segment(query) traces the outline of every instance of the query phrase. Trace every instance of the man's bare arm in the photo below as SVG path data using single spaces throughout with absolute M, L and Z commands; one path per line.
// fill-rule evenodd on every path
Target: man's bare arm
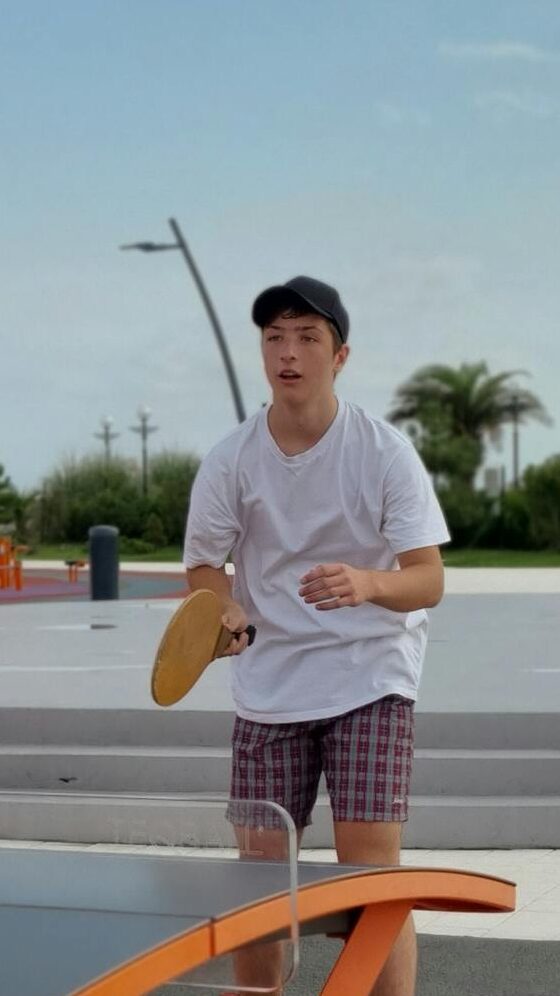
M 203 565 L 195 568 L 187 569 L 187 579 L 189 587 L 192 591 L 197 590 L 202 588 L 211 590 L 217 595 L 225 612 L 233 600 L 231 592 L 231 585 L 225 570 L 225 565 L 219 568 Z
M 242 636 L 232 640 L 226 651 L 227 656 L 237 654 L 244 650 L 248 644 L 248 636 L 243 632 L 249 623 L 244 609 L 232 597 L 230 582 L 224 567 L 216 568 L 206 565 L 202 565 L 195 568 L 187 569 L 187 580 L 191 591 L 202 589 L 208 589 L 214 592 L 219 599 L 222 610 L 222 622 L 230 632 L 241 632 Z
M 301 579 L 300 595 L 308 604 L 315 604 L 318 609 L 327 610 L 350 606 L 356 606 L 368 601 L 397 612 L 407 612 L 435 606 L 442 599 L 444 584 L 443 566 L 438 546 L 431 546 L 408 551 L 398 555 L 400 571 L 381 571 L 354 568 L 346 564 L 326 564 L 315 567 Z

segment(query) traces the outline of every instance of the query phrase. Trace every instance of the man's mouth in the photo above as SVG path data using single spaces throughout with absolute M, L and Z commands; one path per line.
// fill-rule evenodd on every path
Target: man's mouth
M 285 370 L 280 372 L 279 376 L 281 380 L 288 381 L 293 381 L 301 379 L 301 375 L 293 371 L 289 370 Z

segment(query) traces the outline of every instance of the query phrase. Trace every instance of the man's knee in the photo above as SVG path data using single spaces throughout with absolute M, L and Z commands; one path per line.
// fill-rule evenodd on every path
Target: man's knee
M 287 860 L 289 856 L 289 839 L 287 830 L 266 828 L 262 831 L 260 828 L 237 826 L 235 831 L 238 848 L 241 856 L 249 859 L 280 860 Z M 300 845 L 303 830 L 297 830 L 297 849 Z
M 335 822 L 334 827 L 336 848 L 339 861 L 346 863 L 389 865 L 398 865 L 400 861 L 400 854 L 402 831 L 402 823 L 392 822 L 372 822 Z

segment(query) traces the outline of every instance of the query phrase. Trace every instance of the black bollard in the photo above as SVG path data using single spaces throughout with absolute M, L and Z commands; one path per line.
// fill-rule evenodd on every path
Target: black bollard
M 90 599 L 95 600 L 114 600 L 119 598 L 119 560 L 118 543 L 119 531 L 116 527 L 103 525 L 99 525 L 89 528 L 90 588 Z

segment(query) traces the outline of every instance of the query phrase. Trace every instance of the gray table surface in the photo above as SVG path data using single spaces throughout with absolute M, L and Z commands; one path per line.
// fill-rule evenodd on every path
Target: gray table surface
M 212 921 L 229 911 L 276 893 L 286 893 L 289 888 L 289 866 L 281 862 L 247 861 L 125 854 L 82 853 L 44 850 L 0 851 L 0 993 L 4 996 L 63 996 L 138 954 L 185 931 Z M 371 873 L 371 867 L 300 863 L 298 867 L 299 885 L 350 875 Z

